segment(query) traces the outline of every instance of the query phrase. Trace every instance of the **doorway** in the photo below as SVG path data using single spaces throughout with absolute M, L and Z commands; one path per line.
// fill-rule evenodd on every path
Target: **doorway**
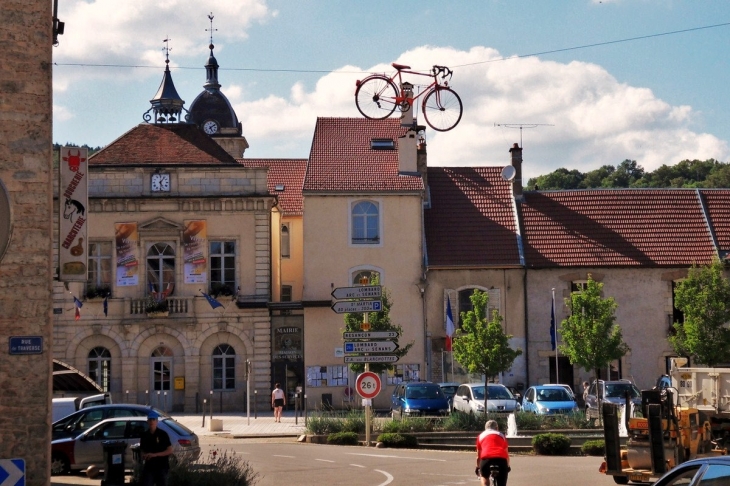
M 550 358 L 549 363 L 550 370 L 549 368 L 550 383 L 558 384 L 567 384 L 573 388 L 575 393 L 574 384 L 574 370 L 572 365 L 567 357 L 562 356 L 558 358 L 558 374 L 556 375 L 555 369 L 556 361 L 554 357 Z
M 163 345 L 153 351 L 150 362 L 151 378 L 150 376 L 152 395 L 150 398 L 150 405 L 167 412 L 171 411 L 172 396 L 171 389 L 173 358 L 173 354 L 171 350 Z

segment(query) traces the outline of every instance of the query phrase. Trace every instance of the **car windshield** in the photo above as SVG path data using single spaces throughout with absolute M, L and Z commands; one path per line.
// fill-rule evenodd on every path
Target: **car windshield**
M 444 395 L 439 386 L 412 386 L 406 388 L 406 398 L 413 399 L 429 399 L 444 398 Z
M 537 401 L 547 401 L 551 402 L 564 401 L 571 401 L 572 399 L 564 388 L 551 388 L 547 389 L 538 389 L 536 395 Z
M 445 395 L 449 396 L 453 396 L 456 393 L 458 386 L 441 386 L 441 390 L 443 391 Z
M 638 390 L 633 384 L 629 383 L 617 383 L 613 384 L 605 384 L 606 391 L 605 396 L 612 398 L 624 398 L 627 391 L 629 394 L 630 398 L 637 398 L 641 396 Z

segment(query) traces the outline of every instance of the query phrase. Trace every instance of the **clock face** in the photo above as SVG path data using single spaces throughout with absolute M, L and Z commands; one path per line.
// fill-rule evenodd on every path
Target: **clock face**
M 218 132 L 218 123 L 212 120 L 209 120 L 204 123 L 203 128 L 205 132 L 206 133 L 210 135 Z
M 151 181 L 151 190 L 155 192 L 164 191 L 170 191 L 170 174 L 152 174 Z

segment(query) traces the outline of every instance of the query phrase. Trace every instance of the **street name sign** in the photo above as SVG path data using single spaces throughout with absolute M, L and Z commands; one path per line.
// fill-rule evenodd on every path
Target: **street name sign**
M 381 339 L 398 338 L 398 331 L 373 331 L 371 332 L 344 332 L 342 337 L 346 340 L 355 339 Z
M 366 399 L 371 399 L 378 395 L 381 389 L 381 381 L 378 375 L 375 373 L 367 371 L 357 376 L 356 383 L 356 390 L 360 396 Z
M 344 299 L 374 299 L 382 297 L 382 287 L 378 285 L 374 285 L 372 286 L 346 287 L 335 288 L 331 293 L 332 297 L 337 300 Z
M 0 486 L 25 486 L 25 463 L 24 459 L 0 459 Z
M 42 354 L 43 350 L 43 336 L 11 336 L 9 339 L 9 354 L 14 355 Z
M 399 348 L 398 344 L 392 341 L 357 341 L 353 342 L 345 342 L 345 353 L 391 353 L 395 351 Z
M 345 356 L 344 361 L 346 363 L 394 363 L 398 361 L 398 357 L 394 355 L 370 355 L 366 356 Z
M 361 300 L 357 301 L 341 301 L 337 302 L 331 306 L 332 310 L 337 313 L 355 313 L 374 312 L 378 312 L 382 310 L 382 301 L 378 300 Z

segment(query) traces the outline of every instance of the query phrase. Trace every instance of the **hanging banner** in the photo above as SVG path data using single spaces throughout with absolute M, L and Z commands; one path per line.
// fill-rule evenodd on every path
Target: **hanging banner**
M 139 272 L 138 249 L 139 240 L 137 224 L 135 221 L 131 223 L 115 223 L 115 237 L 117 261 L 116 264 L 116 286 L 134 286 L 139 284 Z
M 59 175 L 60 185 L 59 210 L 59 280 L 64 281 L 87 281 L 87 228 L 88 187 L 87 164 L 88 152 L 87 148 L 69 147 L 62 147 L 60 153 Z
M 184 220 L 183 242 L 184 280 L 185 284 L 193 283 L 204 284 L 207 282 L 207 222 L 204 220 Z

